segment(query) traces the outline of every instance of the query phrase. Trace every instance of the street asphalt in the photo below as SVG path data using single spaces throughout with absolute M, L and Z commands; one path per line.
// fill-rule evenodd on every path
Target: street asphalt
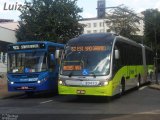
M 52 93 L 44 93 L 36 94 L 31 97 L 29 97 L 22 93 L 1 98 L 0 101 L 0 120 L 36 120 L 34 119 L 43 120 L 83 120 L 134 120 L 160 120 L 160 89 L 155 89 L 160 87 L 160 85 L 155 84 L 155 80 L 153 79 L 152 84 L 148 84 L 141 86 L 138 90 L 134 89 L 128 91 L 121 97 L 114 97 L 110 99 L 106 97 L 93 97 L 87 96 L 83 97 L 73 96 L 65 96 L 55 95 Z M 160 79 L 160 73 L 158 77 Z
M 1 118 L 8 118 L 8 117 L 12 118 L 17 118 L 18 120 L 37 119 L 42 120 L 40 119 L 48 120 L 52 119 L 56 120 L 64 120 L 62 119 L 73 120 L 79 119 L 88 120 L 94 120 L 98 119 L 103 120 L 122 120 L 120 119 L 127 120 L 131 120 L 136 118 L 142 120 L 146 120 L 157 119 L 160 115 L 160 91 L 155 89 L 150 89 L 148 86 L 150 85 L 144 85 L 146 86 L 142 86 L 139 90 L 134 89 L 127 92 L 124 96 L 120 97 L 115 97 L 110 100 L 106 98 L 102 97 L 90 97 L 64 96 L 60 96 L 56 95 L 56 96 L 51 93 L 49 93 L 37 94 L 32 97 L 28 97 L 24 94 L 19 96 L 12 97 L 10 98 L 0 99 L 0 108 Z

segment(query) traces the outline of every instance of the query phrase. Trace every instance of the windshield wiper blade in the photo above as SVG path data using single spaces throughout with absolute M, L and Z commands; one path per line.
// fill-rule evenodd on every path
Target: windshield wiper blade
M 95 79 L 96 77 L 96 76 L 94 72 L 91 72 L 91 76 L 92 74 Z
M 72 77 L 73 73 L 73 71 L 71 71 L 68 76 L 71 77 Z

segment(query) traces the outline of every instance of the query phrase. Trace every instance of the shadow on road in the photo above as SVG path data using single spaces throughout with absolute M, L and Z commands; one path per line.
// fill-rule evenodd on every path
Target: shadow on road
M 112 97 L 100 96 L 82 96 L 78 95 L 80 96 L 76 95 L 78 96 L 73 95 L 75 96 L 71 95 L 61 95 L 55 98 L 54 100 L 58 101 L 56 102 L 61 102 L 76 103 L 107 103 L 114 102 L 116 100 L 120 100 L 118 99 L 124 98 L 129 95 L 133 93 L 133 92 L 137 92 L 138 88 L 134 87 L 136 88 L 133 88 L 129 90 L 125 91 L 126 92 L 122 95 L 116 95 Z M 141 87 L 149 85 L 149 83 L 147 83 L 141 86 Z
M 47 98 L 51 98 L 55 96 L 57 96 L 57 94 L 53 92 L 41 92 L 39 93 L 35 93 L 31 95 L 26 95 L 28 94 L 23 93 L 19 95 L 12 96 L 4 98 L 2 99 L 34 99 Z
M 123 98 L 128 95 L 131 94 L 133 93 L 131 92 L 136 92 L 137 88 L 132 88 L 134 89 L 127 90 L 124 95 L 116 95 L 112 97 L 100 96 L 80 96 L 76 95 L 78 96 L 73 95 L 75 96 L 71 95 L 58 95 L 57 93 L 51 92 L 46 92 L 34 93 L 34 94 L 29 96 L 26 94 L 22 94 L 18 95 L 5 98 L 2 99 L 34 99 L 49 98 L 53 98 L 55 101 L 60 102 L 65 102 L 72 103 L 70 102 L 77 103 L 105 103 L 114 102 L 112 101 L 117 100 Z M 147 85 L 149 84 L 144 84 Z

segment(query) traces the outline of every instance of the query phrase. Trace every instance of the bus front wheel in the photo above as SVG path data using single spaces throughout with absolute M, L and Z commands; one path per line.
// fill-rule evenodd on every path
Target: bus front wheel
M 137 88 L 139 88 L 141 84 L 141 76 L 139 74 L 137 82 Z

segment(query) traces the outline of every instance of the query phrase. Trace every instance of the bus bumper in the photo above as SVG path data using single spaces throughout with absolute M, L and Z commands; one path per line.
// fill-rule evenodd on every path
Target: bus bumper
M 31 91 L 35 92 L 42 91 L 52 90 L 56 88 L 54 84 L 52 83 L 51 85 L 51 82 L 47 81 L 44 82 L 39 84 L 40 83 L 24 83 L 26 84 L 22 83 L 17 83 L 19 84 L 16 83 L 12 84 L 8 83 L 8 91 L 13 92 L 24 92 Z
M 106 86 L 90 87 L 75 87 L 60 85 L 58 85 L 58 93 L 61 95 L 84 95 L 88 96 L 86 95 L 93 96 L 110 96 L 114 95 L 112 93 L 112 88 L 111 84 Z

